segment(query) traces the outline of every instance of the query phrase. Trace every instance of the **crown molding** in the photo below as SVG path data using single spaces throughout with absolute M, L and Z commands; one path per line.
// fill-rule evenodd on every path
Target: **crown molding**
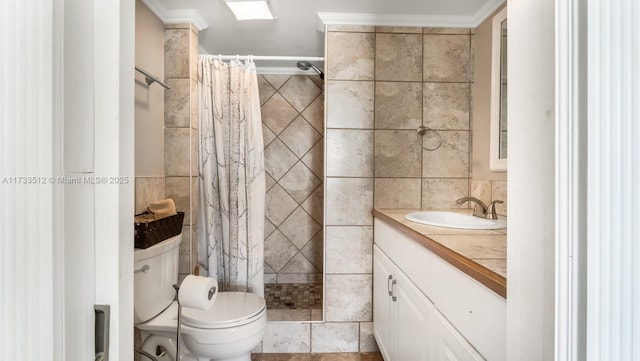
M 318 30 L 324 31 L 326 25 L 344 25 L 367 26 L 388 26 L 411 27 L 441 27 L 464 28 L 475 28 L 478 26 L 504 4 L 506 0 L 490 0 L 473 15 L 463 16 L 439 15 L 388 14 L 352 13 L 338 13 L 318 12 Z
M 199 31 L 203 30 L 209 27 L 209 25 L 204 19 L 198 10 L 194 9 L 172 9 L 170 10 L 166 8 L 157 0 L 140 0 L 165 24 L 171 24 L 190 23 Z

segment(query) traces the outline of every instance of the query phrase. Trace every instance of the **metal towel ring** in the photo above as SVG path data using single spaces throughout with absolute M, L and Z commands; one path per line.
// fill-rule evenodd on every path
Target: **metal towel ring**
M 434 151 L 440 148 L 443 142 L 442 137 L 438 132 L 434 130 L 424 126 L 421 126 L 417 128 L 417 132 L 416 139 L 421 148 L 428 151 Z M 423 137 L 429 132 L 431 132 L 435 134 L 438 138 L 438 143 L 435 147 L 431 148 L 425 147 L 423 143 Z

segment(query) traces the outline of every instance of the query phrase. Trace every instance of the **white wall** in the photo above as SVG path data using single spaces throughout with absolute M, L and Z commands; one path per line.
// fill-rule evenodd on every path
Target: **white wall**
M 554 215 L 554 161 L 555 157 L 554 140 L 555 115 L 554 88 L 554 0 L 509 0 L 508 5 L 509 33 L 508 43 L 509 51 L 509 93 L 508 98 L 509 136 L 509 160 L 508 277 L 507 314 L 508 340 L 507 360 L 553 360 L 554 342 Z

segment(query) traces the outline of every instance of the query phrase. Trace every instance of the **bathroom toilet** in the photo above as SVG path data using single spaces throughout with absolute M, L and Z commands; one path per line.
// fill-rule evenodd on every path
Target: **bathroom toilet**
M 182 309 L 181 348 L 180 346 L 181 360 L 188 361 L 250 361 L 250 353 L 261 341 L 265 333 L 267 321 L 265 299 L 257 295 L 243 292 L 219 292 L 213 305 L 208 311 L 184 307 Z M 144 339 L 141 349 L 157 358 L 158 361 L 176 361 L 176 352 L 178 307 L 173 286 L 177 282 L 178 272 L 178 257 L 181 234 L 146 249 L 136 249 L 134 253 L 134 319 L 136 327 L 148 336 Z

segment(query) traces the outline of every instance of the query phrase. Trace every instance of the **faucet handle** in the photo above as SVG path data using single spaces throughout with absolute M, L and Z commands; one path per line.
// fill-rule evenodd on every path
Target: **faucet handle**
M 496 214 L 495 204 L 498 203 L 500 204 L 505 203 L 501 200 L 493 200 L 495 201 L 491 201 L 487 207 L 487 211 L 486 216 L 487 219 L 498 219 L 497 212 Z

